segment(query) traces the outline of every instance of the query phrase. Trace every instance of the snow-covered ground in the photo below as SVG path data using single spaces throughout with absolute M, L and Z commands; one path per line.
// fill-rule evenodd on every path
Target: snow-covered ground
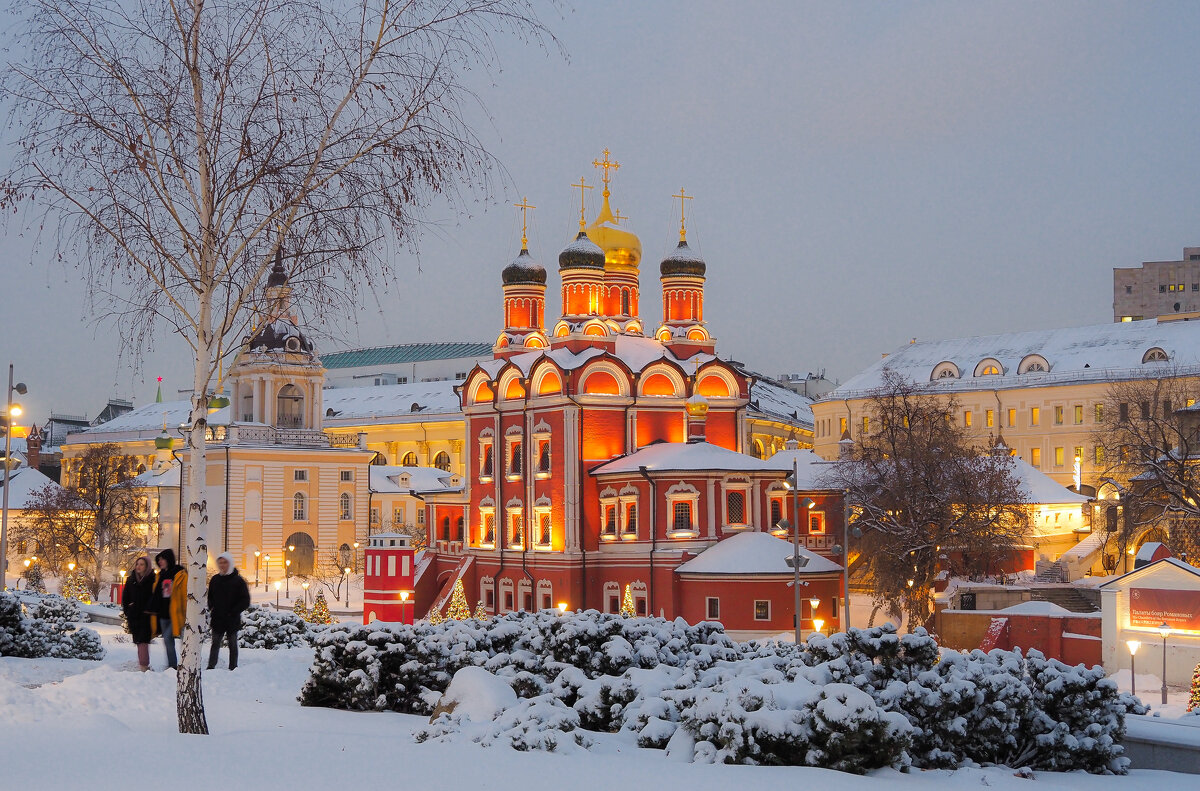
M 174 672 L 164 670 L 161 644 L 153 645 L 154 673 L 136 673 L 133 645 L 118 641 L 119 628 L 93 624 L 103 636 L 108 655 L 101 661 L 0 659 L 0 770 L 4 788 L 53 788 L 122 789 L 167 773 L 173 791 L 227 787 L 261 789 L 330 787 L 344 782 L 358 789 L 416 787 L 506 790 L 585 788 L 653 788 L 725 791 L 733 784 L 746 791 L 812 784 L 829 790 L 932 791 L 968 788 L 1145 791 L 1187 786 L 1193 777 L 1137 769 L 1126 777 L 1038 773 L 1032 781 L 1002 769 L 912 772 L 882 771 L 862 778 L 820 769 L 698 765 L 672 762 L 661 751 L 638 749 L 629 736 L 596 734 L 593 750 L 561 755 L 462 744 L 414 743 L 413 733 L 428 722 L 422 717 L 394 714 L 369 714 L 302 707 L 295 701 L 313 656 L 308 648 L 273 651 L 243 649 L 240 669 L 205 672 L 204 689 L 211 735 L 207 737 L 177 735 L 174 711 Z

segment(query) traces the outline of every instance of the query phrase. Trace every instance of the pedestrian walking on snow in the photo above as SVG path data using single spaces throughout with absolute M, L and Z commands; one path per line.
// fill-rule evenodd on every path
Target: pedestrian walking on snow
M 210 581 L 207 596 L 212 638 L 208 664 L 210 670 L 216 667 L 222 639 L 227 641 L 229 652 L 229 670 L 236 669 L 238 657 L 238 635 L 241 613 L 250 606 L 250 596 L 247 583 L 235 567 L 232 554 L 225 552 L 217 558 L 218 573 Z
M 175 639 L 179 637 L 185 620 L 187 593 L 187 571 L 177 563 L 174 551 L 168 548 L 156 555 L 155 561 L 159 568 L 151 601 L 150 609 L 157 621 L 157 629 L 163 636 L 168 666 L 177 669 L 178 663 L 175 647 Z
M 154 635 L 154 626 L 150 609 L 156 581 L 148 556 L 137 557 L 131 572 L 127 576 L 122 592 L 122 606 L 130 636 L 137 649 L 139 668 L 143 671 L 150 670 L 150 660 L 149 645 Z

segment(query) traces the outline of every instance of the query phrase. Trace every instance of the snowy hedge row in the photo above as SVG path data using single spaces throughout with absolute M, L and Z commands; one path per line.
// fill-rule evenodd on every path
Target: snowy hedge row
M 27 658 L 53 657 L 98 660 L 105 656 L 99 635 L 93 630 L 86 628 L 78 629 L 72 621 L 81 620 L 82 616 L 75 604 L 75 617 L 69 617 L 71 604 L 63 604 L 66 600 L 61 597 L 42 597 L 29 601 L 23 613 L 21 599 L 9 593 L 0 592 L 0 655 Z
M 642 747 L 662 748 L 689 761 L 822 766 L 857 773 L 880 767 L 954 767 L 966 764 L 996 764 L 1050 770 L 1124 773 L 1128 762 L 1122 757 L 1125 713 L 1145 710 L 1096 669 L 1072 668 L 1035 652 L 945 653 L 923 632 L 900 636 L 889 626 L 811 639 L 806 645 L 732 642 L 717 625 L 589 613 L 509 614 L 487 622 L 453 621 L 437 625 L 335 626 L 312 638 L 317 654 L 300 698 L 303 705 L 430 714 L 457 671 L 477 666 L 504 678 L 527 709 L 552 733 L 549 739 L 532 738 L 526 726 L 518 736 L 497 725 L 492 728 L 520 750 L 588 741 L 561 737 L 573 730 L 630 733 Z M 461 723 L 443 714 L 417 738 L 449 739 Z M 513 718 L 511 708 L 495 722 Z
M 239 647 L 273 649 L 300 647 L 308 644 L 308 623 L 290 611 L 279 611 L 259 605 L 253 605 L 241 615 L 241 627 L 238 634 Z

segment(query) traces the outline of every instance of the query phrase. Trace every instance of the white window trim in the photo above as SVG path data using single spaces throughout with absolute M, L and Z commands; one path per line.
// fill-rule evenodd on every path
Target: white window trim
M 495 448 L 495 443 L 490 434 L 486 439 L 481 438 L 480 442 L 479 461 L 478 459 L 480 473 L 479 480 L 482 483 L 489 483 L 493 481 L 496 467 Z M 484 470 L 485 461 L 490 451 L 492 458 L 492 470 L 491 474 L 485 473 Z
M 618 533 L 623 540 L 633 540 L 637 538 L 638 534 L 638 525 L 635 524 L 634 529 L 630 530 L 628 523 L 628 506 L 633 504 L 636 508 L 638 523 L 642 521 L 641 507 L 639 499 L 636 495 L 626 495 L 618 498 Z
M 724 528 L 732 530 L 743 530 L 752 527 L 751 517 L 751 496 L 752 488 L 751 484 L 738 482 L 724 485 L 722 489 L 722 511 Z M 728 495 L 733 492 L 740 492 L 743 496 L 743 522 L 730 522 L 728 510 Z
M 670 521 L 667 532 L 669 538 L 693 538 L 699 535 L 698 521 L 699 501 L 699 493 L 691 494 L 676 494 L 667 496 L 668 512 Z M 691 522 L 692 526 L 687 530 L 680 530 L 675 528 L 675 505 L 682 502 L 690 503 Z
M 753 620 L 757 622 L 770 621 L 772 616 L 772 604 L 771 600 L 754 600 L 752 613 L 753 617 Z M 767 614 L 766 618 L 759 618 L 757 614 L 758 607 L 756 606 L 761 602 L 767 604 Z
M 523 505 L 518 502 L 511 501 L 506 505 L 505 512 L 505 523 L 504 528 L 505 534 L 504 549 L 520 550 L 524 549 L 525 543 L 528 536 L 528 526 L 525 522 L 525 517 Z M 515 543 L 511 540 L 512 536 L 512 521 L 514 516 L 522 518 L 522 538 L 519 543 Z
M 553 522 L 551 514 L 551 507 L 547 505 L 543 506 L 535 504 L 533 508 L 534 522 L 533 528 L 537 531 L 535 536 L 531 537 L 532 542 L 531 546 L 537 551 L 548 551 L 552 549 L 553 537 Z M 543 516 L 551 516 L 551 538 L 550 542 L 541 542 L 541 522 Z
M 705 598 L 705 616 L 704 620 L 709 621 L 719 621 L 721 617 L 720 610 L 720 597 L 709 596 Z M 710 615 L 711 609 L 709 604 L 714 601 L 717 603 L 717 615 L 715 616 Z
M 815 510 L 815 509 L 808 512 L 809 523 L 807 529 L 809 535 L 827 535 L 827 522 L 825 512 L 822 510 Z M 813 517 L 819 517 L 821 528 L 820 532 L 814 532 L 811 527 L 811 524 Z
M 553 469 L 554 451 L 548 431 L 545 433 L 535 433 L 533 436 L 533 441 L 535 445 L 536 458 L 533 465 L 534 473 L 534 478 L 538 480 L 545 480 L 551 478 Z M 550 465 L 548 469 L 544 470 L 540 469 L 541 450 L 541 446 L 544 442 L 549 446 L 550 454 Z
M 481 532 L 478 547 L 485 549 L 496 549 L 495 537 L 497 532 L 495 522 L 496 510 L 494 506 L 481 506 L 477 507 L 480 517 L 480 523 Z M 489 542 L 486 538 L 486 521 L 488 516 L 493 517 L 493 540 Z

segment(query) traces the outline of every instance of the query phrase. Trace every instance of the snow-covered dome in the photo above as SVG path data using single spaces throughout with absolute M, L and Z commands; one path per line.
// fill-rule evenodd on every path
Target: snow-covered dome
M 662 261 L 660 265 L 660 273 L 662 277 L 673 276 L 685 276 L 704 277 L 706 270 L 706 263 L 700 255 L 689 248 L 685 240 L 681 240 L 675 250 L 671 251 Z
M 580 231 L 576 238 L 559 254 L 559 270 L 578 269 L 591 269 L 604 270 L 605 256 L 604 250 L 590 239 L 585 231 Z
M 523 248 L 515 260 L 502 271 L 502 285 L 531 284 L 545 285 L 547 277 L 546 270 L 532 258 L 527 249 Z

